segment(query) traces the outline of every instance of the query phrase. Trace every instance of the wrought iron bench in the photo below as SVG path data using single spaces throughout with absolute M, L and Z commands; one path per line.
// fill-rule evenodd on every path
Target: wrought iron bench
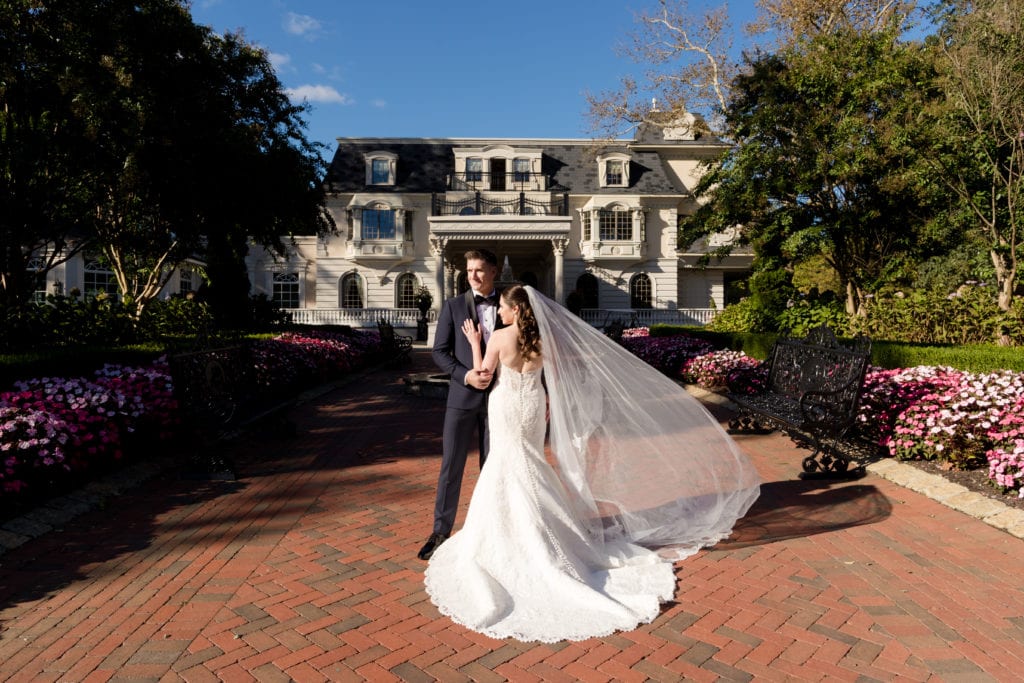
M 730 431 L 740 432 L 752 429 L 777 428 L 786 432 L 797 442 L 813 448 L 813 453 L 802 461 L 803 476 L 850 476 L 850 459 L 837 446 L 848 434 L 855 422 L 870 356 L 871 341 L 865 337 L 859 337 L 847 344 L 839 342 L 829 328 L 821 325 L 802 339 L 788 338 L 777 341 L 769 354 L 767 383 L 763 391 L 750 395 L 730 393 L 729 397 L 737 406 L 738 416 L 729 422 Z
M 244 344 L 172 354 L 169 358 L 173 389 L 183 420 L 184 433 L 193 448 L 188 474 L 202 478 L 235 480 L 235 470 L 232 462 L 224 454 L 224 442 L 247 429 L 257 426 L 272 427 L 275 433 L 294 435 L 295 427 L 284 415 L 295 399 L 284 400 L 267 389 L 260 390 L 254 376 L 255 362 L 251 348 Z
M 382 343 L 382 350 L 384 354 L 394 362 L 406 362 L 410 360 L 410 353 L 413 343 L 413 338 L 396 333 L 392 324 L 381 318 L 378 322 L 378 328 Z
M 606 325 L 603 331 L 605 335 L 617 343 L 621 344 L 626 327 L 624 322 L 620 319 L 616 319 L 616 320 Z

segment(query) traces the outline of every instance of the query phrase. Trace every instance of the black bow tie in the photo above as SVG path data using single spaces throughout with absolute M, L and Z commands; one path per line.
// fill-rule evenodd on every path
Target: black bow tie
M 474 301 L 476 305 L 487 303 L 491 305 L 497 305 L 497 295 L 486 296 L 478 295 L 474 295 Z

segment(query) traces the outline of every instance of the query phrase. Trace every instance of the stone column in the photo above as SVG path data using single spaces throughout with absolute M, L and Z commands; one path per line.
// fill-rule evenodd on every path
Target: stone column
M 437 294 L 434 303 L 434 310 L 439 312 L 446 296 L 445 283 L 445 274 L 446 266 L 444 255 L 445 239 L 440 237 L 433 236 L 429 237 L 431 255 L 435 257 L 435 286 Z
M 564 304 L 564 254 L 567 243 L 566 239 L 559 238 L 552 240 L 555 270 L 554 295 L 555 300 L 560 304 Z

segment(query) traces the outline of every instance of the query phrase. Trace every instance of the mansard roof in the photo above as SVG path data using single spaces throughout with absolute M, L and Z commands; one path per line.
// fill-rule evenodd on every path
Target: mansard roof
M 366 192 L 366 176 L 365 155 L 374 152 L 390 152 L 398 156 L 394 186 L 373 186 L 374 193 L 428 193 L 445 191 L 447 178 L 454 173 L 455 148 L 500 144 L 516 148 L 542 149 L 541 173 L 552 177 L 552 191 L 562 191 L 574 194 L 676 194 L 683 191 L 672 184 L 656 149 L 632 149 L 633 140 L 599 141 L 584 139 L 517 139 L 353 138 L 339 138 L 335 154 L 329 166 L 325 181 L 332 192 Z M 631 157 L 628 187 L 600 187 L 598 155 L 613 151 L 627 152 Z M 671 146 L 682 148 L 707 146 L 690 142 L 681 142 Z

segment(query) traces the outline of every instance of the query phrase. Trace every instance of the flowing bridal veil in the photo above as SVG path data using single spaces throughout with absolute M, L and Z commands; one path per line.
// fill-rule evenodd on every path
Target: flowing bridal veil
M 759 495 L 760 476 L 713 416 L 683 388 L 532 287 L 526 287 L 540 329 L 550 413 L 549 442 L 561 480 L 582 524 L 587 528 L 594 543 L 626 541 L 658 550 L 661 557 L 681 559 L 730 535 L 735 521 L 744 515 Z

